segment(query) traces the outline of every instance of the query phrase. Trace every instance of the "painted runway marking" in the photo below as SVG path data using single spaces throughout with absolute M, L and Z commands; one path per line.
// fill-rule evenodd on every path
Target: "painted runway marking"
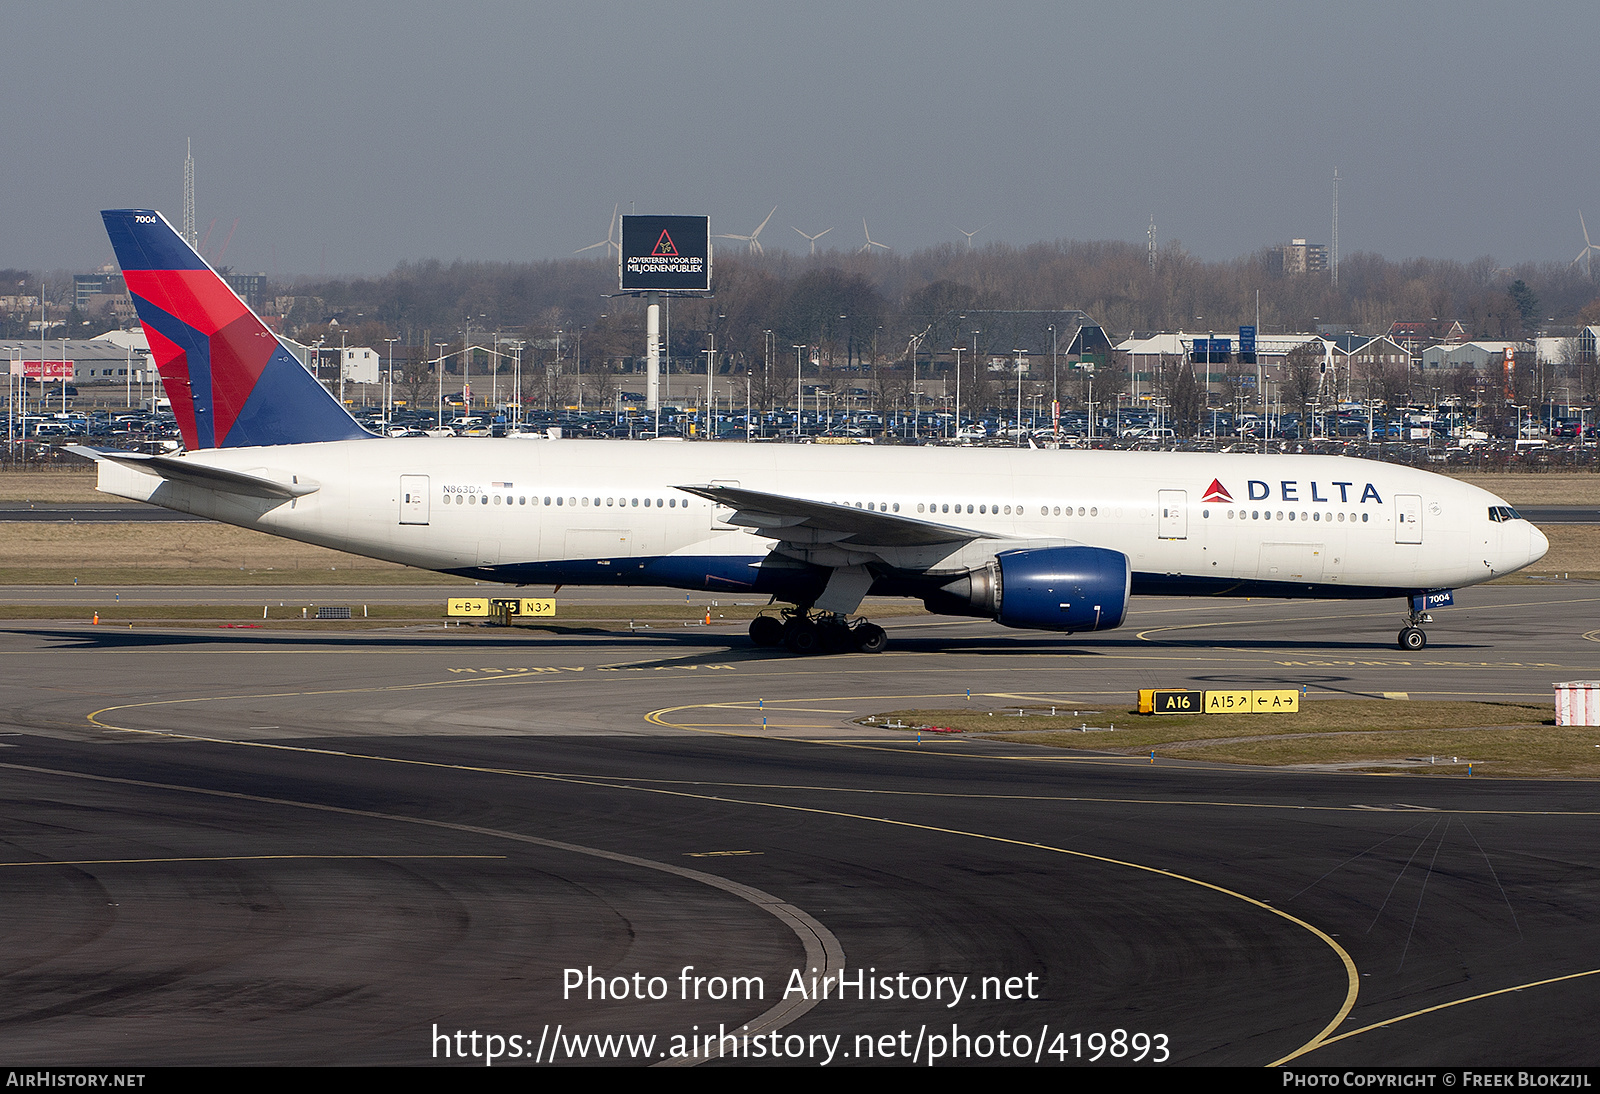
M 268 861 L 379 861 L 454 860 L 499 860 L 508 857 L 501 855 L 389 855 L 385 854 L 345 855 L 278 854 L 272 855 L 210 856 L 170 857 L 0 862 L 0 868 L 46 866 L 73 866 Z
M 1533 988 L 1579 979 L 1600 974 L 1600 969 L 1592 969 L 1480 993 L 1404 1014 L 1329 1037 L 1317 1044 L 1300 1050 L 1295 1054 L 1274 1062 L 1271 1066 L 1278 1066 L 1299 1056 L 1330 1044 L 1426 1015 L 1463 1005 Z
M 266 742 L 218 742 L 247 747 L 379 761 L 404 765 L 491 773 L 650 794 L 853 820 L 1046 852 L 1163 877 L 1235 899 L 1307 931 L 1335 953 L 1346 974 L 1346 997 L 1324 1028 L 1292 1054 L 1297 1056 L 1322 1044 L 1353 1009 L 1359 990 L 1359 974 L 1352 957 L 1334 938 L 1316 926 L 1270 904 L 1220 885 L 1157 867 L 1048 844 L 993 834 L 821 808 L 636 785 L 607 778 L 579 778 L 397 758 Z M 697 879 L 735 893 L 782 918 L 779 912 L 755 897 L 778 903 L 775 897 L 721 878 L 646 859 L 520 834 L 458 823 L 230 792 L 2 763 L 3 768 L 48 775 L 167 790 L 405 822 L 505 838 L 629 863 Z M 751 1023 L 751 1027 L 781 1011 L 783 1023 L 810 1009 L 810 1005 L 780 1004 Z M 779 905 L 810 922 L 834 946 L 835 969 L 843 968 L 843 949 L 826 929 L 797 909 Z M 802 936 L 807 945 L 807 960 L 822 968 L 824 955 Z M 744 896 L 743 889 L 757 896 Z
M 730 894 L 775 917 L 795 934 L 804 949 L 806 967 L 813 967 L 820 975 L 837 974 L 844 968 L 845 956 L 837 937 L 819 921 L 796 906 L 762 890 L 716 875 L 673 864 L 603 849 L 463 823 L 176 784 L 171 784 L 22 765 L 0 765 L 5 768 L 49 776 L 183 793 L 423 826 L 502 839 L 598 858 L 680 877 Z M 777 1030 L 810 1011 L 821 999 L 786 998 L 748 1022 L 751 1035 Z M 261 745 L 282 750 L 328 754 L 326 750 L 270 745 Z M 718 1054 L 700 1056 L 700 1060 L 716 1058 Z M 380 755 L 359 758 L 385 760 Z M 396 763 L 411 763 L 415 761 L 390 760 Z

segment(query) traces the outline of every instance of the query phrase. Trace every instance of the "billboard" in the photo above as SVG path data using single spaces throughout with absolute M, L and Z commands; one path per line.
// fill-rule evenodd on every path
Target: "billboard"
M 620 262 L 620 287 L 622 291 L 709 291 L 711 272 L 709 216 L 657 215 L 626 215 L 622 218 L 622 236 Z
M 74 379 L 74 362 L 70 360 L 53 361 L 23 360 L 13 360 L 9 362 L 11 375 L 15 376 L 19 375 L 31 379 L 42 379 L 48 381 L 70 381 Z

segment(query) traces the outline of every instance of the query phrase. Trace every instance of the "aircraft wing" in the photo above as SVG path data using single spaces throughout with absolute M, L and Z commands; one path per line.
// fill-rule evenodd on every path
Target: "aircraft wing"
M 897 514 L 730 486 L 714 485 L 681 485 L 677 488 L 735 511 L 726 523 L 749 528 L 763 537 L 791 543 L 886 547 L 956 547 L 972 541 L 997 538 L 985 532 L 929 522 Z
M 258 475 L 214 467 L 186 458 L 143 454 L 73 445 L 66 450 L 94 460 L 110 462 L 155 475 L 168 481 L 224 493 L 250 497 L 287 500 L 307 495 L 319 489 L 319 484 L 308 482 L 283 483 Z

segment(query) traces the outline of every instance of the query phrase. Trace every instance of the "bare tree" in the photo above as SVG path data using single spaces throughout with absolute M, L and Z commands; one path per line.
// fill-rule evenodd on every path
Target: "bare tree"
M 1388 406 L 1395 406 L 1404 402 L 1408 393 L 1408 370 L 1402 366 L 1380 362 L 1367 363 L 1363 373 L 1366 400 Z
M 1281 373 L 1283 397 L 1287 404 L 1295 408 L 1301 415 L 1303 421 L 1308 419 L 1312 407 L 1316 402 L 1321 390 L 1324 355 L 1319 342 L 1311 342 L 1295 348 L 1286 356 Z
M 403 347 L 406 356 L 401 366 L 400 386 L 408 408 L 421 409 L 425 401 L 431 402 L 424 393 L 432 378 L 432 364 L 427 358 L 427 345 L 412 347 Z
M 595 358 L 589 367 L 585 379 L 585 384 L 591 405 L 604 411 L 614 403 L 618 387 L 615 369 L 611 361 L 605 358 Z
M 1176 433 L 1191 437 L 1197 430 L 1205 405 L 1205 389 L 1196 376 L 1190 362 L 1183 355 L 1162 355 L 1158 389 L 1167 403 L 1170 426 Z

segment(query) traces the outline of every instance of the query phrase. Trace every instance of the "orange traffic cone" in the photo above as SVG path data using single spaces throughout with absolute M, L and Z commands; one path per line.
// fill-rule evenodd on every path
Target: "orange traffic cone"
M 98 625 L 99 621 L 98 611 L 96 610 L 93 615 L 93 625 Z

